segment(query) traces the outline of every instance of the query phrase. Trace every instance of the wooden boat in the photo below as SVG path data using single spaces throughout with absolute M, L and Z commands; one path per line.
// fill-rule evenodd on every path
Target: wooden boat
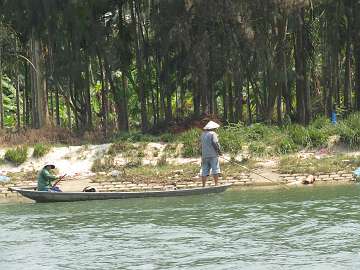
M 230 184 L 225 184 L 225 185 L 205 187 L 203 188 L 181 189 L 158 191 L 129 192 L 58 192 L 38 191 L 22 188 L 9 188 L 10 191 L 18 192 L 23 196 L 30 199 L 40 203 L 47 202 L 69 202 L 78 201 L 97 200 L 120 199 L 138 198 L 155 197 L 161 197 L 184 196 L 197 195 L 213 193 L 219 193 L 224 191 L 232 185 Z

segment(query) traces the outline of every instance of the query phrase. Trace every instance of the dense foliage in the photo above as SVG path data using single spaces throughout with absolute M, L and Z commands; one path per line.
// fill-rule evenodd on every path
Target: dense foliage
M 25 146 L 21 146 L 13 149 L 9 149 L 5 152 L 4 159 L 16 165 L 19 165 L 25 162 L 27 159 L 28 148 Z
M 186 118 L 215 114 L 226 123 L 235 123 L 229 127 L 234 133 L 223 134 L 231 144 L 223 144 L 228 151 L 240 148 L 242 144 L 235 142 L 237 122 L 249 124 L 256 122 L 287 124 L 297 122 L 300 126 L 291 126 L 287 131 L 290 135 L 279 144 L 278 152 L 290 152 L 298 145 L 324 145 L 325 139 L 315 128 L 305 130 L 301 125 L 308 125 L 314 117 L 320 114 L 328 117 L 335 108 L 342 117 L 360 108 L 360 41 L 358 33 L 360 29 L 360 1 L 342 0 L 268 0 L 171 0 L 167 1 L 149 0 L 31 0 L 0 0 L 0 127 L 27 127 L 40 128 L 51 124 L 80 132 L 101 130 L 106 138 L 110 132 L 127 131 L 131 128 L 140 128 L 142 132 L 154 131 L 158 132 Z M 258 153 L 266 150 L 266 144 L 257 139 L 271 136 L 263 125 L 255 125 L 247 136 L 258 140 L 249 146 Z M 349 125 L 340 138 L 350 144 L 359 144 L 358 125 Z M 194 150 L 189 150 L 188 155 L 192 155 Z

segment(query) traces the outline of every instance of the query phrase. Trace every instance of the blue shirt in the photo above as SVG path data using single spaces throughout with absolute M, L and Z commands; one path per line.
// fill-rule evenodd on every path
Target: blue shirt
M 218 157 L 219 155 L 220 146 L 219 143 L 217 134 L 213 131 L 204 131 L 202 135 L 201 136 L 202 158 Z

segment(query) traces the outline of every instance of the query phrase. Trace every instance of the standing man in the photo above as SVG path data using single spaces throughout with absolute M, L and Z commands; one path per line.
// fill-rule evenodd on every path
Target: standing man
M 220 147 L 217 134 L 213 131 L 220 127 L 220 125 L 212 121 L 210 121 L 205 125 L 203 133 L 201 136 L 201 143 L 202 163 L 201 174 L 203 187 L 205 187 L 207 179 L 210 173 L 210 168 L 214 179 L 215 185 L 218 185 L 218 178 L 220 173 L 219 158 L 222 154 L 221 155 Z
M 39 173 L 37 179 L 37 190 L 40 191 L 48 191 L 51 189 L 53 181 L 59 178 L 51 173 L 51 170 L 55 168 L 55 165 L 48 163 L 45 164 L 45 165 Z

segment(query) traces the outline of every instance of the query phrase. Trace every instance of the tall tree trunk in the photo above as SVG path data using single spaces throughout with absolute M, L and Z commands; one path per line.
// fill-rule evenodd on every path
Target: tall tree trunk
M 248 118 L 248 124 L 251 125 L 253 121 L 252 116 L 251 106 L 250 89 L 250 84 L 248 80 L 247 87 L 247 102 Z
M 304 52 L 303 36 L 304 26 L 304 12 L 302 8 L 297 15 L 297 22 L 296 27 L 297 25 L 295 36 L 296 37 L 295 44 L 295 57 L 296 79 L 296 105 L 297 121 L 304 125 L 306 124 L 305 113 L 305 88 L 306 83 L 304 75 L 304 61 L 305 57 Z
M 346 45 L 345 60 L 345 69 L 344 88 L 344 106 L 347 114 L 348 113 L 349 113 L 351 109 L 351 34 L 349 29 L 348 28 L 347 35 Z
M 72 126 L 71 110 L 70 102 L 70 98 L 68 98 L 70 97 L 66 98 L 66 103 L 67 119 L 68 128 L 71 132 Z
M 59 95 L 59 91 L 57 87 L 55 90 L 55 108 L 56 120 L 56 124 L 59 128 L 61 124 L 60 119 L 60 106 Z
M 24 67 L 25 72 L 24 77 L 25 77 L 24 96 L 24 108 L 23 106 L 24 114 L 24 128 L 26 125 L 26 127 L 30 126 L 31 108 L 31 101 L 30 97 L 31 91 L 31 86 L 29 78 L 30 76 L 29 64 L 25 62 Z
M 91 105 L 90 85 L 90 63 L 89 58 L 90 57 L 86 56 L 86 61 L 85 80 L 85 109 L 87 117 L 87 127 L 86 125 L 87 130 L 92 130 L 93 128 L 92 112 Z
M 17 130 L 20 130 L 21 125 L 21 121 L 20 102 L 20 77 L 18 68 L 17 66 L 16 71 L 16 80 L 17 84 L 16 89 L 16 116 Z M 17 65 L 18 66 L 18 62 Z
M 229 116 L 228 118 L 229 112 L 229 100 L 228 91 L 230 83 L 229 73 L 227 70 L 224 75 L 224 79 L 223 96 L 223 121 L 226 122 L 229 120 Z
M 354 50 L 355 66 L 355 107 L 358 112 L 360 109 L 360 46 L 360 42 L 354 46 Z
M 139 21 L 139 17 L 135 15 L 140 13 L 138 11 L 139 7 L 139 3 L 135 1 L 131 0 L 130 3 L 130 10 L 133 29 L 136 38 L 135 43 L 136 60 L 137 76 L 137 80 L 139 96 L 140 101 L 141 113 L 141 128 L 142 132 L 146 132 L 148 129 L 147 108 L 145 88 L 144 68 L 143 63 L 143 55 L 141 37 L 142 27 Z
M 0 128 L 3 129 L 4 127 L 4 113 L 3 98 L 2 81 L 3 72 L 2 71 L 2 46 L 0 46 Z
M 102 124 L 103 134 L 104 138 L 107 138 L 108 129 L 107 124 L 108 126 L 108 106 L 107 91 L 105 83 L 105 80 L 103 62 L 99 52 L 98 53 L 98 57 L 100 73 L 100 78 L 102 90 L 101 91 L 101 113 Z
M 128 88 L 128 83 L 127 78 L 123 73 L 122 78 L 123 96 L 122 101 L 123 99 L 123 106 L 124 110 L 122 124 L 124 125 L 120 127 L 120 130 L 124 131 L 128 131 L 129 129 L 128 109 L 128 105 L 127 107 L 128 102 L 127 98 Z
M 30 44 L 31 61 L 35 67 L 31 71 L 32 109 L 32 127 L 38 129 L 48 125 L 48 110 L 45 85 L 43 63 L 41 57 L 41 45 L 39 40 L 35 33 L 35 29 L 32 29 Z
M 243 88 L 240 72 L 238 68 L 237 69 L 234 73 L 234 79 L 233 77 L 234 82 L 235 94 L 235 122 L 243 121 L 243 99 L 242 86 Z

